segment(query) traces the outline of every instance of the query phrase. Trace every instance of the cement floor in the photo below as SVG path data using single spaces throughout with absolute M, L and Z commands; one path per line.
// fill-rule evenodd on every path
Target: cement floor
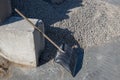
M 8 80 L 119 80 L 120 78 L 120 46 L 120 41 L 113 41 L 115 42 L 108 43 L 101 46 L 96 46 L 83 50 L 86 52 L 84 52 L 82 68 L 79 70 L 78 74 L 74 77 L 61 66 L 60 65 L 53 62 L 53 60 L 52 60 L 45 64 L 40 66 L 40 67 L 32 69 L 28 69 L 22 68 L 22 69 L 18 67 L 12 66 L 10 70 L 11 70 L 11 73 Z M 81 65 L 81 62 L 80 63 Z

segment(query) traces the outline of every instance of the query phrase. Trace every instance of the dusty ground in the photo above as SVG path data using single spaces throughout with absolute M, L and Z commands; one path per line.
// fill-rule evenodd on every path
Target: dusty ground
M 3 78 L 7 77 L 9 74 L 9 70 L 10 62 L 7 60 L 1 57 L 0 58 L 0 79 Z
M 119 39 L 120 33 L 120 9 L 119 11 L 120 5 L 120 1 L 118 0 L 74 0 L 67 0 L 63 3 L 60 5 L 51 4 L 47 2 L 40 0 L 35 1 L 33 0 L 26 0 L 24 4 L 20 7 L 19 6 L 22 2 L 18 4 L 17 2 L 12 6 L 15 7 L 16 7 L 24 13 L 27 17 L 38 18 L 43 20 L 45 24 L 46 32 L 47 35 L 54 41 L 58 44 L 60 45 L 62 41 L 64 41 L 70 45 L 72 45 L 71 46 L 76 44 L 79 45 L 86 50 L 86 48 L 87 48 L 100 45 L 107 43 L 109 43 L 117 39 Z M 56 52 L 55 48 L 50 44 L 46 40 L 46 47 L 45 51 L 40 60 L 42 60 L 42 64 L 44 64 L 48 61 L 52 59 L 55 55 L 54 53 Z M 49 71 L 56 71 L 58 70 L 58 74 L 59 72 L 59 70 L 58 69 L 55 65 L 54 68 L 51 67 L 52 70 Z M 77 77 L 76 80 L 79 80 L 80 78 L 84 80 L 89 80 L 91 79 L 86 79 L 79 77 Z M 40 70 L 39 68 L 37 72 L 41 71 L 44 68 L 42 67 Z M 63 79 L 64 80 L 70 80 L 69 78 L 65 79 L 63 75 Z M 47 75 L 51 76 L 55 74 L 51 74 L 51 75 L 48 72 Z M 30 75 L 34 74 L 34 70 L 36 72 L 34 69 L 32 73 Z M 20 74 L 21 74 L 25 71 L 21 71 Z M 15 0 L 12 0 L 12 2 L 13 4 Z M 48 65 L 46 66 L 52 66 L 48 63 Z M 40 80 L 37 78 L 35 78 L 35 80 Z M 14 75 L 14 80 L 16 80 L 15 76 Z M 62 75 L 61 72 L 58 75 Z M 45 68 L 48 68 L 45 66 L 43 65 Z M 82 69 L 82 70 L 84 73 L 84 69 Z M 28 74 L 27 73 L 29 72 L 26 72 L 27 76 Z M 29 78 L 26 78 L 26 80 L 28 79 L 29 80 Z M 16 15 L 15 12 L 14 15 Z M 21 76 L 26 76 L 24 75 L 23 75 Z M 93 79 L 92 79 L 90 80 L 95 80 Z M 106 80 L 104 79 L 103 79 L 101 80 Z
M 108 44 L 105 44 L 101 46 L 96 46 L 86 49 L 85 48 L 85 52 L 83 56 L 84 57 L 83 61 L 82 68 L 80 69 L 78 74 L 74 77 L 72 77 L 70 73 L 69 73 L 61 66 L 51 61 L 39 67 L 31 69 L 21 68 L 15 66 L 11 66 L 10 71 L 10 75 L 6 78 L 8 79 L 0 79 L 1 80 L 119 80 L 120 78 L 120 60 L 120 39 L 116 41 L 118 42 L 112 42 Z M 79 64 L 81 64 L 82 63 L 80 60 Z

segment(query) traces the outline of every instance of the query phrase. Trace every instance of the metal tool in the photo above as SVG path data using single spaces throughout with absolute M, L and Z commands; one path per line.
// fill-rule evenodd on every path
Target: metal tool
M 19 10 L 15 9 L 16 12 L 28 22 L 37 30 L 41 33 L 42 33 L 43 36 L 50 42 L 58 49 L 57 53 L 54 59 L 56 63 L 60 64 L 61 65 L 68 71 L 73 75 L 74 75 L 76 67 L 77 61 L 77 56 L 74 52 L 72 47 L 71 49 L 67 44 L 62 44 L 60 47 L 56 44 L 44 33 L 37 27 L 26 17 L 22 14 Z

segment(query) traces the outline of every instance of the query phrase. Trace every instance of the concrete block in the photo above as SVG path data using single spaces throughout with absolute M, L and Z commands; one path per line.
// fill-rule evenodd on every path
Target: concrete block
M 0 23 L 4 21 L 9 15 L 10 17 L 11 11 L 12 13 L 11 6 L 11 1 L 9 0 L 0 0 Z
M 40 33 L 36 30 L 26 21 L 18 17 L 12 17 L 6 21 L 4 25 L 0 26 L 0 55 L 5 58 L 15 63 L 22 64 L 22 65 L 26 65 L 30 66 L 35 67 L 38 65 L 38 61 L 40 54 L 44 49 L 45 43 L 44 38 L 41 33 Z M 44 25 L 42 21 L 37 19 L 29 19 L 35 24 L 44 32 Z

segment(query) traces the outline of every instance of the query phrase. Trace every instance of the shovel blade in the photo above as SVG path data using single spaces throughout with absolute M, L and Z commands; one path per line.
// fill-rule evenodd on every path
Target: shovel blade
M 70 48 L 67 44 L 63 44 L 59 47 L 63 50 L 64 50 L 65 53 L 63 53 L 59 51 L 57 51 L 57 53 L 54 60 L 55 60 L 55 62 L 63 66 L 66 70 L 72 74 L 73 77 L 75 74 L 76 67 L 77 63 L 77 54 L 75 53 L 74 52 L 72 48 Z

